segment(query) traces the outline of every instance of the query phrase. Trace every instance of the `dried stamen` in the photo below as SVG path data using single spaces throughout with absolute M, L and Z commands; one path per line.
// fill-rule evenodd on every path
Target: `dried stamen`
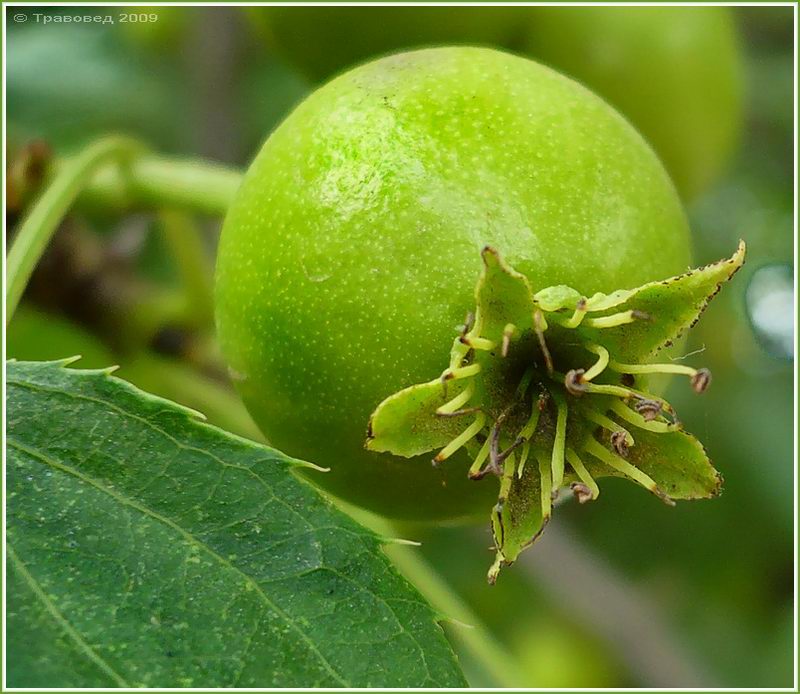
M 591 492 L 591 499 L 597 499 L 600 492 L 599 487 L 584 465 L 581 459 L 573 449 L 568 447 L 566 450 L 566 457 L 571 466 L 580 479 L 582 484 Z M 587 499 L 582 500 L 579 498 L 580 503 L 584 503 Z
M 677 422 L 677 415 L 672 405 L 664 399 L 649 393 L 631 388 L 628 391 L 631 393 L 630 398 L 637 400 L 649 400 L 657 403 L 661 405 L 662 414 L 666 413 Z
M 667 363 L 645 364 L 625 364 L 610 360 L 609 367 L 618 372 L 630 374 L 680 374 L 689 376 L 694 390 L 699 393 L 704 392 L 711 380 L 711 374 L 709 370 L 704 368 L 697 369 L 681 364 Z
M 443 413 L 437 411 L 437 416 L 444 417 L 457 417 L 475 413 L 481 411 L 481 407 L 470 407 L 468 408 L 464 408 L 453 412 Z
M 463 335 L 458 338 L 460 342 L 474 349 L 485 351 L 490 351 L 495 348 L 496 343 L 488 339 L 474 336 Z
M 662 411 L 662 406 L 660 402 L 650 399 L 642 398 L 634 401 L 634 410 L 638 413 L 647 421 L 652 421 L 658 418 Z
M 555 436 L 551 458 L 553 491 L 557 491 L 563 484 L 565 460 L 566 430 L 568 411 L 567 405 L 560 393 L 553 396 L 556 401 L 557 415 Z
M 487 437 L 469 469 L 468 475 L 471 480 L 481 480 L 490 470 L 481 470 L 484 462 L 489 456 L 491 442 L 489 437 Z
M 436 410 L 436 414 L 440 416 L 450 416 L 459 411 L 471 398 L 475 391 L 475 386 L 474 382 L 470 382 L 462 392 L 451 400 L 441 406 Z
M 570 486 L 571 491 L 579 503 L 583 504 L 593 499 L 592 493 L 588 486 L 587 486 L 581 482 L 573 482 Z
M 583 374 L 582 378 L 583 382 L 590 381 L 604 371 L 609 362 L 609 354 L 608 350 L 600 345 L 589 344 L 585 347 L 590 351 L 598 355 L 598 359 L 596 363 Z
M 608 450 L 593 438 L 589 438 L 583 449 L 612 468 L 636 481 L 661 499 L 669 505 L 675 505 L 675 502 L 659 487 L 655 481 L 643 472 L 619 456 Z
M 634 322 L 636 320 L 644 320 L 649 319 L 649 315 L 644 312 L 634 309 L 606 316 L 586 319 L 585 324 L 589 327 L 601 329 L 617 327 L 623 325 Z
M 618 430 L 612 433 L 610 440 L 612 446 L 618 455 L 623 458 L 628 458 L 629 446 L 624 431 Z
M 475 320 L 475 314 L 472 312 L 467 312 L 464 323 L 461 329 L 460 335 L 463 337 L 467 335 L 471 331 L 474 326 Z
M 511 410 L 512 406 L 508 406 L 500 415 L 495 422 L 491 430 L 489 439 L 490 443 L 489 450 L 490 464 L 486 469 L 499 475 L 501 474 L 501 465 L 516 448 L 526 441 L 520 436 L 505 450 L 501 452 L 499 449 L 500 438 L 500 431 L 503 423 Z
M 537 336 L 542 353 L 544 357 L 548 373 L 552 374 L 554 370 L 553 361 L 545 340 L 544 333 L 548 326 L 543 314 L 539 309 L 534 314 L 534 329 Z
M 680 428 L 678 424 L 672 424 L 660 421 L 651 421 L 646 419 L 640 414 L 630 408 L 624 403 L 618 400 L 610 402 L 610 408 L 622 418 L 640 428 L 657 433 L 665 433 L 677 430 Z
M 481 365 L 478 363 L 474 363 L 466 366 L 460 367 L 453 369 L 448 369 L 442 374 L 441 379 L 443 381 L 454 380 L 458 380 L 476 375 L 481 371 Z
M 505 413 L 502 413 L 495 422 L 490 432 L 489 439 L 490 443 L 489 450 L 489 463 L 486 469 L 487 472 L 492 472 L 499 475 L 499 457 L 500 453 L 499 448 L 499 443 L 500 429 L 505 418 Z
M 587 302 L 585 298 L 582 298 L 577 302 L 575 310 L 571 318 L 566 322 L 561 324 L 563 327 L 573 329 L 578 327 L 581 323 L 587 312 Z
M 587 387 L 584 378 L 585 371 L 582 369 L 574 369 L 567 372 L 564 378 L 564 385 L 566 389 L 571 395 L 580 396 L 587 391 Z
M 434 457 L 433 462 L 435 464 L 441 463 L 462 447 L 478 434 L 482 429 L 486 421 L 486 417 L 481 411 L 476 417 L 473 423 L 447 445 Z
M 698 393 L 704 392 L 710 384 L 711 380 L 711 372 L 706 368 L 702 368 L 697 370 L 694 376 L 691 377 L 691 384 L 693 389 Z
M 552 506 L 552 498 L 551 491 L 552 487 L 551 472 L 551 464 L 544 456 L 536 455 L 539 467 L 541 487 L 541 504 L 542 520 L 545 521 L 550 518 Z
M 514 335 L 517 330 L 516 325 L 509 323 L 504 328 L 502 338 L 501 351 L 501 355 L 503 358 L 507 357 L 511 339 Z
M 618 433 L 623 435 L 626 447 L 632 447 L 635 443 L 632 435 L 626 429 L 609 418 L 600 412 L 590 408 L 582 410 L 587 419 L 596 423 L 613 434 Z

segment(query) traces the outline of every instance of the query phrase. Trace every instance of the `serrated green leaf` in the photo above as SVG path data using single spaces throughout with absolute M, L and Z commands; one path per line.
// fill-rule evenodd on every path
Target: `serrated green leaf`
M 61 362 L 7 364 L 8 542 L 8 685 L 15 687 L 457 687 L 466 684 L 432 610 L 396 572 L 381 551 L 382 539 L 352 521 L 291 472 L 299 463 L 274 450 L 240 439 L 197 421 L 195 414 L 167 401 L 147 395 L 103 371 L 66 370 Z

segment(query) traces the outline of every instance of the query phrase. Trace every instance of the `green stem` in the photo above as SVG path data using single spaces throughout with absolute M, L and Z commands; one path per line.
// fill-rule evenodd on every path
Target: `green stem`
M 242 173 L 235 169 L 201 159 L 173 158 L 151 155 L 146 155 L 136 159 L 124 172 L 115 167 L 105 167 L 92 178 L 81 197 L 82 203 L 100 208 L 105 211 L 125 212 L 131 209 L 167 207 L 192 211 L 212 216 L 224 216 L 242 179 Z
M 175 260 L 180 278 L 185 291 L 187 302 L 199 325 L 209 325 L 213 323 L 213 300 L 212 265 L 200 230 L 190 216 L 184 212 L 173 209 L 164 209 L 159 214 L 162 233 L 168 248 Z
M 20 226 L 16 239 L 8 254 L 6 274 L 7 282 L 6 311 L 6 325 L 10 321 L 35 266 L 63 218 L 89 180 L 99 168 L 110 162 L 123 163 L 136 155 L 141 149 L 141 145 L 128 138 L 114 136 L 99 140 L 90 145 L 60 170 Z

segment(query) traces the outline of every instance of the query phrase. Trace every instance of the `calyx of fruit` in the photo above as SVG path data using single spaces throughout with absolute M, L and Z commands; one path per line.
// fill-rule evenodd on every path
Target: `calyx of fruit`
M 613 475 L 632 479 L 672 506 L 675 499 L 711 498 L 720 491 L 721 479 L 699 442 L 683 429 L 672 406 L 659 396 L 647 392 L 647 376 L 658 373 L 687 375 L 695 391 L 702 392 L 710 383 L 710 372 L 677 362 L 651 363 L 648 359 L 691 327 L 720 287 L 744 263 L 745 247 L 743 241 L 731 258 L 661 281 L 648 283 L 638 288 L 587 297 L 566 286 L 553 286 L 534 292 L 527 277 L 515 271 L 492 246 L 483 248 L 483 270 L 476 289 L 476 306 L 452 345 L 449 366 L 437 380 L 411 386 L 383 400 L 370 418 L 367 449 L 410 457 L 438 449 L 432 463 L 441 464 L 463 447 L 473 459 L 468 475 L 476 481 L 492 475 L 500 479 L 498 502 L 490 512 L 497 557 L 488 574 L 493 584 L 502 566 L 510 564 L 540 536 L 552 513 L 553 501 L 561 488 L 569 487 L 580 503 L 598 498 L 597 477 Z

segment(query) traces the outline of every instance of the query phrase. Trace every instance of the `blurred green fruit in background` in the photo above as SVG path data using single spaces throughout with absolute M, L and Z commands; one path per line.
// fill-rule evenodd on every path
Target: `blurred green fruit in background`
M 280 54 L 297 66 L 311 79 L 322 80 L 351 66 L 377 56 L 413 47 L 455 44 L 507 46 L 513 35 L 519 18 L 516 9 L 507 7 L 356 7 L 350 6 L 298 7 L 285 6 L 249 8 L 254 23 L 266 36 Z
M 151 5 L 132 5 L 120 8 L 122 13 L 128 17 L 127 21 L 119 23 L 121 33 L 125 39 L 141 49 L 167 53 L 180 51 L 184 46 L 185 35 L 189 29 L 189 21 L 192 15 L 188 13 L 178 5 L 155 6 Z
M 628 117 L 657 151 L 684 198 L 688 200 L 706 189 L 722 171 L 736 145 L 742 120 L 742 94 L 743 72 L 738 39 L 732 15 L 725 7 L 549 7 L 532 7 L 523 47 L 525 52 L 578 80 L 606 99 Z

